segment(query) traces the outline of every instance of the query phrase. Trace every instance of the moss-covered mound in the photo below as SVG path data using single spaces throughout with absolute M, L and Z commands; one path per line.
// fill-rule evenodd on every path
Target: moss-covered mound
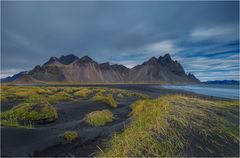
M 239 101 L 221 101 L 207 100 L 191 97 L 175 95 L 170 95 L 161 97 L 155 100 L 146 100 L 138 101 L 131 106 L 133 110 L 131 114 L 132 118 L 132 122 L 126 128 L 123 132 L 113 136 L 105 150 L 99 152 L 97 156 L 116 157 L 196 157 L 194 156 L 208 157 L 212 156 L 219 157 L 225 156 L 229 157 L 239 157 L 239 118 L 238 114 L 239 105 Z
M 111 111 L 107 110 L 103 110 L 101 111 L 95 111 L 90 113 L 86 115 L 84 120 L 86 120 L 84 121 L 90 125 L 95 126 L 102 126 L 106 124 L 107 123 L 112 121 L 114 117 Z
M 95 87 L 48 87 L 26 86 L 10 86 L 2 85 L 1 88 L 1 102 L 21 101 L 27 103 L 41 103 L 45 102 L 46 103 L 55 104 L 60 101 L 75 101 L 79 99 L 78 97 L 87 97 L 91 95 L 91 94 L 95 94 L 97 96 L 94 100 L 107 103 L 108 104 L 112 106 L 116 106 L 115 102 L 112 96 L 123 97 L 131 97 L 133 96 L 144 99 L 149 98 L 149 96 L 141 93 L 132 92 L 127 90 L 111 88 Z
M 68 142 L 71 142 L 77 139 L 78 137 L 78 133 L 75 131 L 68 131 L 64 132 L 64 133 L 59 135 L 59 137 L 63 139 Z
M 86 97 L 92 93 L 94 92 L 88 88 L 81 88 L 80 90 L 74 93 L 75 96 L 84 97 Z
M 113 97 L 112 94 L 108 94 L 107 96 L 101 95 L 97 95 L 93 97 L 92 98 L 91 100 L 95 102 L 105 103 L 106 104 L 114 108 L 117 108 L 117 103 Z
M 73 100 L 73 97 L 69 94 L 63 91 L 57 93 L 53 95 L 52 95 L 47 98 L 47 101 L 52 104 L 56 104 L 57 102 L 62 101 L 69 100 L 67 101 L 72 100 Z
M 11 125 L 13 121 L 14 122 L 20 124 L 23 122 L 28 122 L 26 121 L 33 122 L 37 121 L 40 122 L 50 122 L 55 121 L 58 117 L 57 111 L 56 111 L 54 107 L 47 103 L 38 104 L 34 104 L 24 103 L 25 104 L 21 104 L 5 112 L 3 112 L 1 113 L 2 125 L 5 126 Z

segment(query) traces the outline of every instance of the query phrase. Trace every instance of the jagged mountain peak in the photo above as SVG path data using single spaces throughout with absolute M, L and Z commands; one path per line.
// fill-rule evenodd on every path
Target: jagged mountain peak
M 114 64 L 110 66 L 115 70 L 126 73 L 128 73 L 129 70 L 131 70 L 123 65 L 119 64 Z
M 144 62 L 143 65 L 150 64 L 158 64 L 158 59 L 155 57 L 151 57 L 148 61 Z
M 123 68 L 130 69 L 125 66 L 121 64 L 112 64 L 114 65 L 110 65 L 114 68 Z
M 72 54 L 68 54 L 70 55 L 65 55 L 67 56 L 64 55 L 59 58 L 55 57 L 51 57 L 44 65 L 53 64 L 54 63 L 58 63 L 58 62 L 62 64 L 66 65 L 70 64 L 76 60 L 79 59 L 78 57 Z
M 50 57 L 50 59 L 45 63 L 43 64 L 45 65 L 52 64 L 60 61 L 59 60 L 57 57 Z
M 32 71 L 38 71 L 42 68 L 40 67 L 42 66 L 38 65 L 37 66 L 36 65 Z
M 67 65 L 73 63 L 75 60 L 80 59 L 78 57 L 73 54 L 71 54 L 64 56 L 64 55 L 59 58 L 59 61 L 63 64 Z
M 110 69 L 111 67 L 109 62 L 107 62 L 99 64 L 100 67 L 104 69 Z
M 102 63 L 99 65 L 110 66 L 110 63 L 108 62 L 104 62 L 106 63 Z
M 157 62 L 157 58 L 156 57 L 152 57 L 147 61 L 150 62 Z
M 169 53 L 166 54 L 162 57 L 169 60 L 171 60 L 171 57 Z
M 84 56 L 78 60 L 81 60 L 79 61 L 86 62 L 95 62 L 93 59 L 88 56 Z
M 173 61 L 171 58 L 170 54 L 165 54 L 164 56 L 160 56 L 158 59 L 159 63 L 162 63 L 160 64 L 165 65 L 170 62 L 174 62 Z
M 195 75 L 191 73 L 188 73 L 188 77 L 191 79 L 200 81 L 195 77 Z
M 62 55 L 60 58 L 60 59 L 63 58 L 69 57 L 78 58 L 76 55 L 72 54 L 67 54 L 69 55 Z

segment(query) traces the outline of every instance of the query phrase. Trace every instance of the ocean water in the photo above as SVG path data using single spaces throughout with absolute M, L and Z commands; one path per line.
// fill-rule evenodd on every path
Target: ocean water
M 225 85 L 207 84 L 200 84 L 196 85 L 167 85 L 161 86 L 168 89 L 175 89 L 179 90 L 188 91 L 200 94 L 211 96 L 226 98 L 235 99 L 239 99 L 239 85 Z

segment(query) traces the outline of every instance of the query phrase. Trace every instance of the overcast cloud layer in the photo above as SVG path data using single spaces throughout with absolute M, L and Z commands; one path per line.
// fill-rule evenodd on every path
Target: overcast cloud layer
M 201 81 L 220 79 L 238 79 L 239 73 L 239 2 L 129 2 L 48 2 L 44 2 L 1 2 L 1 69 L 2 67 L 1 77 L 11 75 L 20 71 L 32 69 L 34 66 L 43 64 L 52 56 L 60 57 L 61 55 L 74 54 L 80 57 L 85 55 L 89 56 L 98 62 L 120 63 L 128 67 L 132 67 L 144 61 L 153 56 L 158 57 L 169 52 L 174 60 L 179 60 L 187 72 L 193 72 Z

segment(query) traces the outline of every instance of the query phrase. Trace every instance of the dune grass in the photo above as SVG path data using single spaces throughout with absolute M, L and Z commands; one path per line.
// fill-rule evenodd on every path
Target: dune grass
M 16 120 L 12 119 L 7 119 L 9 120 L 1 120 L 0 125 L 6 127 L 12 127 L 21 128 L 25 128 L 32 129 L 33 128 L 33 124 L 32 126 L 31 122 L 22 124 L 20 123 Z
M 46 94 L 47 95 L 51 94 L 52 93 L 50 89 L 51 88 L 44 87 L 40 87 L 28 86 L 24 87 L 20 86 L 2 86 L 1 88 L 1 101 L 13 101 L 21 99 L 27 99 L 33 96 Z M 3 97 L 4 100 L 2 100 Z
M 113 96 L 122 98 L 128 96 L 140 96 L 141 94 L 125 90 L 112 88 L 96 87 L 56 87 L 52 86 L 48 87 L 42 86 L 44 87 L 38 86 L 19 86 L 1 85 L 1 102 L 12 102 L 17 105 L 9 110 L 1 113 L 1 125 L 6 126 L 23 127 L 25 126 L 27 128 L 32 126 L 31 123 L 33 121 L 44 120 L 47 122 L 54 121 L 57 117 L 57 112 L 52 105 L 56 104 L 60 101 L 76 101 L 81 98 L 76 97 L 78 96 L 82 97 L 86 97 L 91 94 L 95 94 L 95 96 L 91 98 L 92 101 L 104 103 L 114 108 L 117 108 L 117 103 Z
M 99 95 L 97 95 L 91 98 L 92 101 L 97 102 L 104 103 L 114 108 L 117 108 L 117 103 L 114 99 L 112 94 L 108 94 L 107 96 Z
M 95 111 L 90 113 L 86 115 L 84 119 L 86 123 L 90 124 L 88 125 L 97 126 L 102 126 L 109 122 L 111 122 L 114 118 L 114 117 L 111 111 L 107 110 L 104 110 L 100 111 Z
M 78 133 L 75 131 L 68 131 L 64 132 L 64 133 L 59 135 L 59 137 L 69 142 L 71 142 L 77 139 L 78 137 Z
M 53 95 L 50 95 L 47 99 L 47 101 L 51 104 L 55 104 L 60 101 L 64 101 L 69 100 L 67 101 L 72 100 L 74 100 L 72 96 L 65 92 L 61 91 L 62 92 L 59 92 Z
M 74 93 L 75 96 L 84 97 L 86 97 L 92 93 L 93 93 L 93 90 L 92 90 L 88 88 L 81 88 L 80 90 Z
M 131 105 L 132 109 L 131 115 L 132 117 L 132 121 L 125 129 L 122 133 L 115 134 L 109 142 L 107 148 L 97 154 L 97 156 L 114 157 L 164 157 L 207 156 L 238 156 L 239 138 L 239 126 L 238 122 L 239 118 L 238 114 L 239 102 L 225 101 L 213 101 L 178 95 L 167 95 L 154 100 L 141 100 Z
M 78 91 L 79 88 L 75 87 L 65 87 L 61 90 L 64 92 L 69 94 L 74 93 L 77 91 Z
M 1 95 L 1 102 L 5 102 L 8 101 L 8 97 L 3 95 Z
M 95 93 L 96 96 L 106 96 L 111 100 L 111 97 L 108 96 L 110 94 L 115 95 L 119 97 L 127 97 L 136 96 L 140 98 L 145 99 L 149 98 L 149 96 L 145 94 L 133 92 L 127 90 L 111 88 L 95 87 L 49 87 L 27 86 L 10 86 L 2 85 L 1 88 L 1 102 L 14 101 L 18 100 L 22 100 L 26 102 L 31 102 L 31 101 L 35 103 L 38 102 L 42 103 L 43 102 L 48 102 L 51 104 L 55 104 L 60 101 L 64 100 L 68 100 L 73 101 L 76 96 L 81 97 L 86 97 L 90 95 Z M 115 105 L 114 102 L 112 105 L 116 106 Z
M 117 89 L 113 88 L 115 89 L 109 89 L 108 91 L 113 94 L 115 94 L 119 97 L 131 97 L 135 96 L 140 98 L 141 99 L 151 99 L 149 98 L 151 97 L 146 94 L 136 92 L 128 91 L 130 90 L 121 89 Z
M 18 105 L 7 111 L 1 113 L 1 120 L 2 125 L 7 126 L 13 124 L 17 124 L 22 125 L 21 122 L 26 123 L 24 122 L 31 121 L 41 121 L 50 122 L 56 120 L 58 117 L 57 111 L 50 105 L 46 103 L 42 104 L 34 104 L 24 103 L 19 105 Z
M 23 103 L 35 104 L 37 103 L 41 104 L 39 103 L 47 103 L 47 98 L 43 95 L 35 94 L 33 95 L 32 95 L 23 100 Z

